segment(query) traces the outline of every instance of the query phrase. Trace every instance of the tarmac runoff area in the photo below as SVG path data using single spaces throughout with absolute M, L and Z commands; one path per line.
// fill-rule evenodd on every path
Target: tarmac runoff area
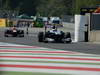
M 63 50 L 47 48 L 35 46 L 31 46 L 15 44 L 5 43 L 0 42 L 0 74 L 3 75 L 89 75 L 87 74 L 94 75 L 100 75 L 100 55 L 86 54 L 77 52 L 69 51 L 63 51 Z

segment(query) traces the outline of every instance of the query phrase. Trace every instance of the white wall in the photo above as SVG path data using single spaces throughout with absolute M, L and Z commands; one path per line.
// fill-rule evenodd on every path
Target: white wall
M 79 15 L 75 15 L 75 37 L 74 41 L 77 42 L 84 41 L 84 34 L 85 28 L 85 24 L 87 24 L 87 16 Z

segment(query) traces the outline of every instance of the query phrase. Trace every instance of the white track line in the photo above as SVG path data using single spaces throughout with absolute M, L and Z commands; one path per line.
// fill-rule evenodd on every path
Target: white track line
M 100 61 L 87 60 L 70 60 L 58 59 L 39 59 L 27 58 L 9 58 L 5 57 L 7 58 L 0 58 L 1 61 L 6 60 L 10 60 L 21 61 L 19 60 L 26 61 L 48 61 L 48 62 L 50 61 L 61 62 L 59 61 L 64 62 L 72 62 L 85 63 L 100 63 Z
M 66 56 L 68 55 L 64 56 L 62 56 L 58 55 L 60 56 L 56 55 L 57 56 L 53 55 L 40 55 L 42 54 L 38 55 L 33 55 L 35 54 L 31 55 L 25 54 L 24 55 L 16 54 L 0 54 L 0 56 L 27 56 L 40 57 L 65 57 L 63 58 L 67 57 L 66 58 L 70 57 L 75 58 L 91 58 L 100 59 L 100 57 L 92 57 L 86 56 L 88 57 L 80 56 Z

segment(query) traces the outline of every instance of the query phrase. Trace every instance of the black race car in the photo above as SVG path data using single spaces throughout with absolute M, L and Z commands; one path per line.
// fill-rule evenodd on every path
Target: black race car
M 6 29 L 4 33 L 4 36 L 7 37 L 11 36 L 12 37 L 24 37 L 24 30 L 19 29 L 15 28 L 14 29 L 10 28 L 11 29 Z
M 71 43 L 72 42 L 71 37 L 71 36 L 70 32 L 66 32 L 66 33 L 62 31 L 58 31 L 58 30 L 53 28 L 52 30 L 46 31 L 46 30 L 45 28 L 45 32 L 39 32 L 38 37 L 38 41 L 41 42 L 47 42 L 45 43 L 50 42 L 58 42 L 67 43 Z

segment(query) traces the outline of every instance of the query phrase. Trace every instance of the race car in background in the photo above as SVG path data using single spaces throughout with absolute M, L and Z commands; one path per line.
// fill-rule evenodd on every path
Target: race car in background
M 14 37 L 24 37 L 24 30 L 19 29 L 15 27 L 11 27 L 13 28 L 5 29 L 4 34 L 5 37 L 11 37 L 9 36 Z
M 60 17 L 50 17 L 49 22 L 50 25 L 53 25 L 63 27 L 62 20 L 61 21 Z

